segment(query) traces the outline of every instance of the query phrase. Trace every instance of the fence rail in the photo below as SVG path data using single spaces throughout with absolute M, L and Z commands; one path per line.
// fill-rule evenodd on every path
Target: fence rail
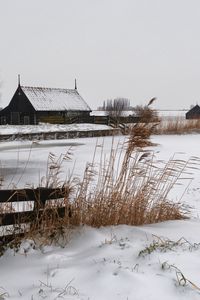
M 41 219 L 45 210 L 45 216 L 52 217 L 50 216 L 56 213 L 61 218 L 65 217 L 66 209 L 70 209 L 66 205 L 65 199 L 67 199 L 68 195 L 68 190 L 63 188 L 63 189 L 38 188 L 36 189 L 8 190 L 0 190 L 0 229 L 4 226 L 12 225 L 15 226 L 19 226 L 20 224 L 33 223 L 36 219 Z M 4 238 L 5 240 L 5 234 L 1 234 L 0 239 Z M 23 202 L 27 206 L 24 210 L 22 206 Z M 16 209 L 16 204 L 22 207 Z M 49 205 L 49 202 L 54 203 L 53 205 Z M 69 210 L 66 211 L 69 215 Z M 9 235 L 8 232 L 6 235 Z

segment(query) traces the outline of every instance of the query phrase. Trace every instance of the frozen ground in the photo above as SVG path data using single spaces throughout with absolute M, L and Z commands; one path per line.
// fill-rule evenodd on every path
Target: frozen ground
M 174 110 L 176 111 L 172 110 L 158 110 L 158 115 L 163 118 L 165 119 L 170 118 L 168 119 L 176 118 L 174 119 L 178 118 L 182 118 L 185 119 L 185 115 L 187 111 L 188 110 Z
M 157 110 L 159 116 L 162 117 L 166 118 L 171 117 L 169 118 L 176 117 L 181 117 L 185 118 L 185 113 L 186 115 L 187 110 Z M 108 112 L 99 110 L 96 110 L 91 112 L 91 115 L 98 116 L 104 116 L 108 114 Z M 128 116 L 133 115 L 135 114 L 134 110 L 130 110 L 128 111 L 123 111 L 123 116 Z
M 200 223 L 199 219 L 200 205 L 200 170 L 193 170 L 193 174 L 188 177 L 194 177 L 182 200 L 192 207 L 191 219 L 183 221 L 171 221 L 158 224 L 135 227 L 131 226 L 120 226 L 94 229 L 83 226 L 71 232 L 68 244 L 62 243 L 63 247 L 48 246 L 41 248 L 35 248 L 32 241 L 25 241 L 21 246 L 19 253 L 14 254 L 12 250 L 7 251 L 0 259 L 0 295 L 5 294 L 1 298 L 29 300 L 43 299 L 122 300 L 164 300 L 187 299 L 195 300 L 200 298 Z M 61 175 L 63 180 L 76 161 L 74 174 L 81 177 L 83 172 L 86 161 L 91 161 L 96 143 L 100 145 L 104 140 L 104 152 L 108 154 L 112 141 L 110 137 L 98 140 L 89 138 L 78 140 L 46 141 L 37 143 L 23 142 L 9 142 L 1 143 L 1 149 L 0 156 L 3 174 L 5 178 L 4 187 L 10 186 L 14 184 L 22 187 L 26 184 L 37 185 L 41 178 L 45 174 L 47 157 L 50 151 L 59 156 L 72 146 L 73 158 L 71 162 L 66 162 Z M 192 156 L 198 156 L 200 145 L 199 135 L 169 136 L 154 136 L 152 140 L 160 145 L 154 147 L 156 158 L 167 161 L 176 151 L 176 158 L 187 159 Z M 176 188 L 170 195 L 174 200 L 179 199 L 190 179 L 185 179 L 184 185 Z M 123 137 L 116 137 L 115 143 L 123 143 Z M 179 243 L 173 243 L 183 238 Z M 149 246 L 154 240 L 154 246 Z M 155 244 L 159 240 L 159 244 Z
M 0 128 L 0 135 L 13 134 L 31 133 L 48 132 L 78 131 L 84 131 L 99 130 L 103 130 L 112 129 L 112 127 L 106 125 L 94 124 L 87 124 L 83 123 L 85 124 L 51 124 L 31 125 L 1 125 Z

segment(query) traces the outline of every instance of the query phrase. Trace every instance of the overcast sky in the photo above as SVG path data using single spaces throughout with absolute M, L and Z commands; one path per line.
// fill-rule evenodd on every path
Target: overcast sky
M 74 88 L 74 78 L 77 78 L 79 92 L 93 109 L 102 104 L 104 100 L 117 97 L 128 97 L 133 105 L 143 104 L 156 95 L 158 108 L 177 109 L 188 108 L 193 104 L 200 103 L 200 0 L 0 0 L 0 78 L 2 82 L 0 107 L 8 104 L 17 86 L 17 74 L 21 74 L 21 85 L 69 88 Z

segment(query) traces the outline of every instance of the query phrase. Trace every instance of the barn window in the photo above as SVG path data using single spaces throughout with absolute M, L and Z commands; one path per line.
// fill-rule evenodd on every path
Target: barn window
M 6 117 L 5 116 L 1 116 L 0 122 L 2 122 L 0 124 L 3 125 L 4 125 L 8 122 L 6 122 Z

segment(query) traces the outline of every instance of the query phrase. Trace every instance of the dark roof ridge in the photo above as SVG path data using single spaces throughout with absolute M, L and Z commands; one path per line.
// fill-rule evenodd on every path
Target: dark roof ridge
M 197 104 L 190 109 L 190 110 L 197 109 L 197 108 L 200 109 L 200 106 Z

